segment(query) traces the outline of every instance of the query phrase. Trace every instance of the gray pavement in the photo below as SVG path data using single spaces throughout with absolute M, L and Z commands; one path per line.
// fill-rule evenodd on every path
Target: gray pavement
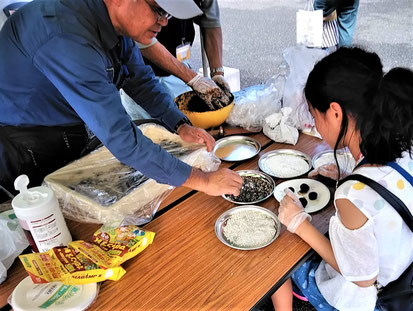
M 265 82 L 275 73 L 278 65 L 282 60 L 282 53 L 285 48 L 296 45 L 296 25 L 295 15 L 297 10 L 305 6 L 306 0 L 218 0 L 220 6 L 224 45 L 223 50 L 224 65 L 240 69 L 241 81 L 241 88 Z M 398 66 L 413 68 L 413 0 L 361 0 L 353 43 L 378 53 L 381 58 L 386 71 L 393 67 Z M 196 38 L 192 52 L 191 66 L 196 70 L 202 66 L 200 54 L 199 38 Z

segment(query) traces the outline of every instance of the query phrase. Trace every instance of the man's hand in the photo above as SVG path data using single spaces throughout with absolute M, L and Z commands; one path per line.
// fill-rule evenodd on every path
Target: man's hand
M 203 129 L 191 126 L 188 124 L 182 124 L 177 130 L 177 132 L 182 139 L 184 141 L 190 143 L 196 143 L 205 144 L 207 148 L 207 151 L 210 152 L 214 149 L 215 141 L 213 137 Z
M 231 98 L 231 94 L 230 87 L 228 83 L 224 77 L 223 75 L 217 74 L 212 77 L 212 79 L 221 89 L 227 96 L 229 98 Z
M 214 172 L 203 172 L 199 169 L 193 168 L 190 175 L 187 180 L 183 185 L 184 186 L 200 191 L 212 196 L 219 196 L 225 194 L 231 194 L 235 196 L 239 195 L 242 185 L 243 181 L 240 175 L 231 170 L 224 168 L 218 170 Z
M 212 80 L 208 78 L 204 77 L 200 75 L 196 75 L 192 80 L 188 82 L 188 86 L 190 86 L 197 94 L 201 99 L 205 101 L 211 110 L 216 110 L 221 108 L 229 104 L 229 98 L 221 88 Z

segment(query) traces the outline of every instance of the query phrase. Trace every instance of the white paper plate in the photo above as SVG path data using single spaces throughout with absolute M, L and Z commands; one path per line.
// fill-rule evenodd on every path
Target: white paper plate
M 322 183 L 316 180 L 303 178 L 304 179 L 295 179 L 286 181 L 281 183 L 277 185 L 274 191 L 274 196 L 277 201 L 281 201 L 285 194 L 284 189 L 291 187 L 293 187 L 295 191 L 294 192 L 298 198 L 303 197 L 308 201 L 307 205 L 304 210 L 308 213 L 313 213 L 318 211 L 324 208 L 328 203 L 330 199 L 330 192 L 328 188 Z M 300 185 L 305 183 L 311 188 L 308 192 L 304 194 L 299 194 L 300 186 Z M 308 196 L 310 192 L 316 192 L 318 195 L 316 200 L 309 200 Z
M 14 310 L 18 311 L 35 310 L 55 310 L 78 311 L 87 309 L 97 296 L 97 284 L 93 283 L 84 285 L 64 285 L 60 282 L 53 282 L 42 284 L 34 284 L 29 276 L 27 277 L 17 285 L 12 294 L 12 299 L 11 303 Z

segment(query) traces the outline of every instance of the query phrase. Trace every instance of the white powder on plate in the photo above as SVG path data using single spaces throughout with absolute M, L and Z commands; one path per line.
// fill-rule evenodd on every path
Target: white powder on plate
M 310 168 L 308 163 L 303 157 L 292 154 L 276 154 L 269 157 L 264 161 L 264 170 L 271 175 L 283 178 L 287 178 L 292 177 L 299 176 L 307 172 Z
M 262 212 L 251 210 L 245 210 L 237 212 L 230 216 L 223 228 L 223 233 L 229 242 L 233 245 L 239 247 L 257 247 L 267 244 L 275 236 L 276 232 L 275 223 L 273 219 Z

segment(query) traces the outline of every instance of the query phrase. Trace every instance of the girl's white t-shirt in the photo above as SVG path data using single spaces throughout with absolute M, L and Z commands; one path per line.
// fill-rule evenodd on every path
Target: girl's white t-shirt
M 323 260 L 315 272 L 316 281 L 320 291 L 329 304 L 340 310 L 358 310 L 363 311 L 374 310 L 377 297 L 377 292 L 375 286 L 365 287 L 360 287 L 352 282 L 357 281 L 369 280 L 377 276 L 378 286 L 384 286 L 397 279 L 413 260 L 413 234 L 394 208 L 371 188 L 359 181 L 347 181 L 336 190 L 335 199 L 348 199 L 369 219 L 361 228 L 354 230 L 347 229 L 342 223 L 338 212 L 330 219 L 329 232 L 330 239 L 337 262 L 341 272 L 341 275 Z M 405 203 L 405 204 L 413 215 L 413 187 L 402 175 L 392 168 L 387 166 L 380 167 L 365 167 L 357 168 L 354 172 L 368 177 L 378 182 L 389 190 Z M 413 161 L 407 152 L 396 162 L 413 176 Z

